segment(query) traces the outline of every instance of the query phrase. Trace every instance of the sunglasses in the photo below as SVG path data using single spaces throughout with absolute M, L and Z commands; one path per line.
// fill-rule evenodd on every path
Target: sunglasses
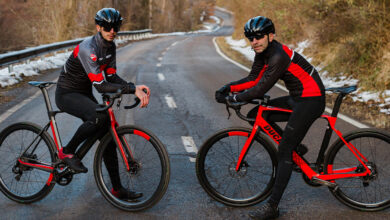
M 114 31 L 114 32 L 118 32 L 120 29 L 120 25 L 115 25 L 105 24 L 103 25 L 102 26 L 104 31 L 106 32 L 110 32 L 112 28 Z
M 248 40 L 252 42 L 255 38 L 257 40 L 263 39 L 265 35 L 263 34 L 259 35 L 251 36 L 246 37 L 248 38 Z

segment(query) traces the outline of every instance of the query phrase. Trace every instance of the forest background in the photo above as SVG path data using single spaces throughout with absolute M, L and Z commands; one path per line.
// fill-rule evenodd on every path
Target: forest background
M 158 33 L 178 31 L 188 31 L 197 29 L 202 22 L 201 17 L 205 18 L 212 13 L 215 0 L 91 0 L 0 0 L 0 28 L 3 32 L 0 36 L 0 53 L 14 50 L 18 50 L 33 46 L 78 38 L 92 35 L 96 33 L 94 21 L 94 17 L 97 11 L 105 7 L 112 7 L 118 9 L 124 19 L 121 31 L 138 30 L 149 28 L 149 15 L 152 14 L 151 27 L 154 33 Z

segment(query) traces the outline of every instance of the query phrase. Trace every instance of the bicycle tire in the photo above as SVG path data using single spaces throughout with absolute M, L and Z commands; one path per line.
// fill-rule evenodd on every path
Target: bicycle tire
M 378 211 L 390 207 L 390 164 L 388 161 L 390 154 L 390 134 L 380 130 L 371 128 L 367 129 L 360 129 L 349 133 L 343 137 L 347 142 L 353 144 L 370 162 L 366 164 L 375 172 L 371 177 L 365 177 L 342 179 L 337 179 L 333 181 L 339 185 L 336 189 L 329 188 L 332 194 L 342 203 L 352 208 L 362 211 Z M 341 139 L 338 139 L 328 151 L 325 161 L 325 169 L 326 173 L 331 173 L 334 169 L 359 166 L 360 163 L 357 159 Z M 359 173 L 366 170 L 361 166 Z
M 238 172 L 234 171 L 241 149 L 252 131 L 248 128 L 234 127 L 232 128 L 224 129 L 209 137 L 201 147 L 197 155 L 196 162 L 196 173 L 200 184 L 209 196 L 218 201 L 226 205 L 236 207 L 242 207 L 254 205 L 266 199 L 270 194 L 275 181 L 277 162 L 276 149 L 274 145 L 267 136 L 260 132 L 255 136 L 252 144 L 245 158 L 243 168 Z M 231 186 L 236 187 L 232 191 L 228 191 Z M 252 172 L 256 172 L 254 177 Z M 245 183 L 244 187 L 240 186 Z M 222 159 L 218 159 L 219 155 Z
M 30 203 L 38 201 L 44 198 L 53 188 L 56 182 L 52 181 L 53 173 L 51 173 L 37 169 L 24 167 L 17 161 L 25 149 L 39 133 L 42 128 L 35 124 L 28 122 L 19 122 L 11 125 L 4 129 L 0 134 L 0 190 L 10 199 L 19 203 Z M 26 151 L 26 155 L 31 158 L 51 165 L 56 159 L 55 152 L 55 146 L 53 140 L 47 132 L 44 130 L 40 137 L 41 140 L 33 154 Z M 18 180 L 18 174 L 13 171 L 13 168 L 21 170 L 20 179 Z
M 107 168 L 103 169 L 104 165 L 103 154 L 107 147 L 111 146 L 109 143 L 113 140 L 111 134 L 106 135 L 97 149 L 94 160 L 94 175 L 99 189 L 107 201 L 117 208 L 127 211 L 140 211 L 151 207 L 157 203 L 164 195 L 168 187 L 170 176 L 170 164 L 168 154 L 163 144 L 149 131 L 139 127 L 127 125 L 116 128 L 119 137 L 124 137 L 131 147 L 132 154 L 139 167 L 138 173 L 133 173 L 127 170 L 125 166 L 121 155 L 118 148 L 116 149 L 119 165 L 119 170 L 122 186 L 129 190 L 142 192 L 143 196 L 135 201 L 126 201 L 116 198 L 110 191 L 110 186 L 111 182 L 107 173 Z M 123 177 L 127 177 L 125 181 Z

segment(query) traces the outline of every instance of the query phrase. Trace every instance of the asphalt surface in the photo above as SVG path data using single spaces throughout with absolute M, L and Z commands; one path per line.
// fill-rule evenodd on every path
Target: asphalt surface
M 71 184 L 65 187 L 56 185 L 53 191 L 41 201 L 28 205 L 17 204 L 0 194 L 0 219 L 154 219 L 247 219 L 246 214 L 257 207 L 237 208 L 228 207 L 215 201 L 206 194 L 199 184 L 195 172 L 195 164 L 187 146 L 183 143 L 183 139 L 192 140 L 198 149 L 209 136 L 221 129 L 233 126 L 250 126 L 233 115 L 228 121 L 225 106 L 214 102 L 214 91 L 227 83 L 245 77 L 248 73 L 224 59 L 217 53 L 212 41 L 213 37 L 232 34 L 232 17 L 228 14 L 217 11 L 217 15 L 223 19 L 223 27 L 212 33 L 194 34 L 179 36 L 166 36 L 132 43 L 119 49 L 117 53 L 118 73 L 126 80 L 147 85 L 151 88 L 151 103 L 146 109 L 126 110 L 117 110 L 117 118 L 120 124 L 134 124 L 151 130 L 165 145 L 169 153 L 171 165 L 171 178 L 167 192 L 160 202 L 150 209 L 136 213 L 124 212 L 110 205 L 103 197 L 97 189 L 92 170 L 93 158 L 96 146 L 89 152 L 83 162 L 91 170 L 86 174 L 75 175 Z M 281 219 L 390 219 L 390 210 L 372 213 L 362 212 L 350 209 L 336 200 L 326 187 L 313 188 L 305 184 L 300 174 L 294 172 L 280 205 Z M 43 125 L 48 121 L 42 96 L 37 96 L 0 123 L 0 130 L 16 121 L 30 121 Z M 303 142 L 309 147 L 308 159 L 315 159 L 326 124 L 322 121 L 317 121 Z M 56 118 L 63 144 L 68 142 L 82 121 L 62 113 Z M 337 127 L 344 133 L 355 128 L 351 125 L 338 120 Z M 60 71 L 56 70 L 43 76 L 43 80 L 55 80 Z M 288 94 L 274 87 L 270 92 L 272 98 Z M 34 93 L 37 89 L 24 87 L 24 97 Z M 54 106 L 55 87 L 51 87 L 48 91 Z

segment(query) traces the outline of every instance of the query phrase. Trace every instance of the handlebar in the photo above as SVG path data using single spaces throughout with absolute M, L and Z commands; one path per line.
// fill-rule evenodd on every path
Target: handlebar
M 107 103 L 108 102 L 109 104 L 102 107 L 96 109 L 97 112 L 104 112 L 106 111 L 113 106 L 115 100 L 119 98 L 117 105 L 119 107 L 121 103 L 122 94 L 122 90 L 120 89 L 115 93 L 102 93 L 103 101 Z M 130 109 L 134 108 L 140 103 L 140 99 L 137 97 L 135 97 L 134 100 L 135 101 L 134 104 L 128 106 L 124 106 L 124 109 Z
M 235 112 L 237 116 L 243 120 L 250 122 L 253 122 L 257 119 L 253 118 L 249 118 L 243 115 L 240 111 L 242 106 L 249 104 L 262 105 L 267 106 L 270 99 L 270 96 L 268 95 L 264 95 L 263 99 L 257 100 L 252 100 L 248 102 L 226 102 L 226 108 L 228 112 L 229 116 L 227 117 L 230 118 L 230 113 L 229 108 L 232 108 Z

